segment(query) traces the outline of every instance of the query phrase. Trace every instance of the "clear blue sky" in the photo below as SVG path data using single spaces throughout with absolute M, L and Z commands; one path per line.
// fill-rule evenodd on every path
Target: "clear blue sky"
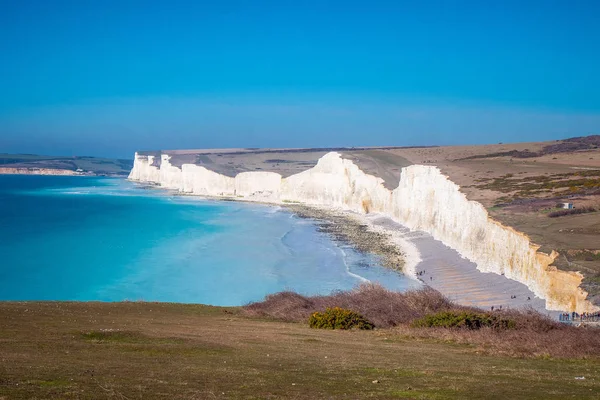
M 129 157 L 137 149 L 225 147 L 275 147 L 450 144 L 545 140 L 600 132 L 600 1 L 509 1 L 257 1 L 0 0 L 0 152 L 95 155 Z

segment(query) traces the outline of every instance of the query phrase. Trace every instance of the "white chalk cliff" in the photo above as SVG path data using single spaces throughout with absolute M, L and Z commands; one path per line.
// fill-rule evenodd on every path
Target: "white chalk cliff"
M 551 265 L 558 253 L 547 254 L 537 251 L 540 247 L 530 242 L 527 236 L 490 218 L 484 207 L 475 201 L 469 201 L 457 185 L 433 166 L 415 165 L 403 168 L 398 187 L 392 191 L 384 188 L 382 179 L 365 173 L 351 161 L 342 158 L 340 154 L 332 152 L 322 157 L 315 167 L 286 178 L 274 172 L 242 172 L 234 178 L 225 176 L 196 165 L 184 164 L 181 169 L 170 164 L 168 155 L 162 155 L 160 167 L 153 165 L 154 157 L 136 154 L 133 168 L 129 176 L 131 180 L 150 183 L 196 195 L 241 198 L 245 200 L 277 203 L 289 201 L 312 205 L 334 207 L 361 213 L 377 212 L 388 216 L 411 229 L 425 231 L 476 264 L 480 271 L 501 274 L 527 285 L 537 296 L 546 300 L 548 309 L 587 312 L 599 309 L 586 299 L 587 293 L 579 287 L 583 277 L 580 273 L 560 271 Z

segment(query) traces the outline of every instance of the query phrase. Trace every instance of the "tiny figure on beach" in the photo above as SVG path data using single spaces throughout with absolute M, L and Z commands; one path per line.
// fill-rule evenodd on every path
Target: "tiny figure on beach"
M 432 279 L 434 278 L 430 277 L 430 281 L 432 281 Z
M 494 306 L 491 306 L 491 311 L 494 311 Z

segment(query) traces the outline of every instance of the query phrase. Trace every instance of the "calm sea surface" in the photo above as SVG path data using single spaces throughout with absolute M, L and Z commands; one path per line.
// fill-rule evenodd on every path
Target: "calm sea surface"
M 265 295 L 284 290 L 293 290 L 303 294 L 326 294 L 332 291 L 349 289 L 366 280 L 377 281 L 394 290 L 404 290 L 417 284 L 412 280 L 379 266 L 376 258 L 356 252 L 350 247 L 333 242 L 327 235 L 318 232 L 314 223 L 299 218 L 280 208 L 232 202 L 220 202 L 177 196 L 158 190 L 146 190 L 125 180 L 104 178 L 0 175 L 0 300 L 94 300 L 109 301 L 136 300 L 199 303 L 218 305 L 239 305 L 262 299 Z

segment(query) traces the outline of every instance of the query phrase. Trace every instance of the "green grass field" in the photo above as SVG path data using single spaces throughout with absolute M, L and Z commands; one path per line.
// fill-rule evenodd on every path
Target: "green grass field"
M 540 358 L 517 358 L 489 355 L 474 346 L 439 340 L 410 338 L 392 329 L 369 331 L 331 331 L 310 329 L 305 323 L 284 323 L 244 316 L 240 309 L 161 303 L 83 303 L 3 302 L 0 308 L 0 399 L 97 399 L 211 399 L 216 398 L 269 399 L 281 398 L 304 399 L 330 398 L 355 399 L 598 399 L 600 395 L 600 360 L 594 358 L 579 360 Z

